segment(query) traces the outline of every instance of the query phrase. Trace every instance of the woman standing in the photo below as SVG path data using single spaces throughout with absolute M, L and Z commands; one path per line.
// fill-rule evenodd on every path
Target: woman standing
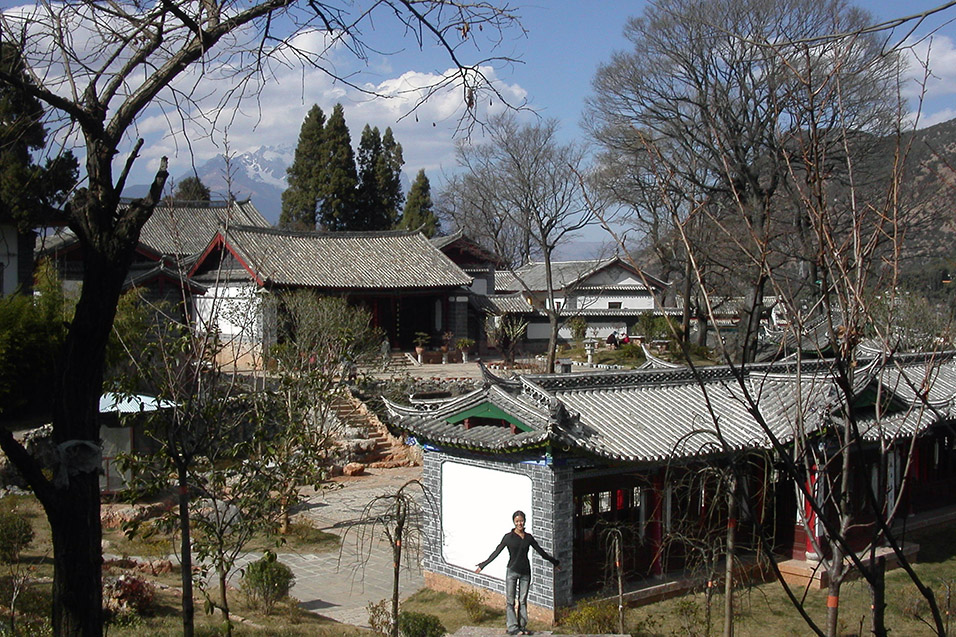
M 479 573 L 500 554 L 504 548 L 508 548 L 509 558 L 506 574 L 506 610 L 507 630 L 509 635 L 531 635 L 532 631 L 527 629 L 528 616 L 527 611 L 527 600 L 530 586 L 531 572 L 529 557 L 529 548 L 533 547 L 542 557 L 552 563 L 556 570 L 560 570 L 559 561 L 544 551 L 530 533 L 524 531 L 526 515 L 520 510 L 514 513 L 512 517 L 514 528 L 506 534 L 492 554 L 484 561 L 478 564 L 475 572 Z M 518 612 L 515 612 L 515 602 L 517 596 Z

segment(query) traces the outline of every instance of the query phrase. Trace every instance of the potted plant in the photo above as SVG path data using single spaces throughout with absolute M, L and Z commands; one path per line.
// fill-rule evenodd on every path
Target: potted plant
M 456 341 L 456 348 L 462 353 L 462 362 L 468 363 L 468 356 L 475 344 L 474 339 L 468 338 L 461 338 Z
M 413 341 L 415 345 L 416 354 L 420 364 L 422 361 L 422 355 L 426 346 L 430 340 L 430 334 L 423 332 L 416 332 Z
M 454 339 L 454 333 L 450 331 L 441 334 L 441 351 L 446 352 L 450 349 L 452 342 Z
M 440 349 L 442 353 L 442 363 L 447 365 L 448 359 L 448 352 L 454 339 L 454 332 L 449 331 L 441 334 L 441 344 Z

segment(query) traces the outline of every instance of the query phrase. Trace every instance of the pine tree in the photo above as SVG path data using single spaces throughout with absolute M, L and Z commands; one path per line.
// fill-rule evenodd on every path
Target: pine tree
M 324 113 L 318 105 L 313 105 L 302 124 L 293 162 L 287 170 L 288 187 L 282 194 L 282 209 L 279 221 L 283 227 L 293 227 L 301 229 L 312 229 L 316 228 L 318 206 L 322 195 L 320 176 L 324 163 L 323 150 L 325 119 Z
M 42 224 L 55 215 L 76 181 L 78 165 L 72 153 L 67 152 L 41 166 L 34 163 L 31 153 L 44 147 L 46 142 L 46 130 L 42 123 L 44 111 L 39 101 L 25 92 L 3 82 L 0 86 L 0 218 L 17 224 L 22 232 Z M 4 42 L 0 47 L 0 64 L 5 72 L 23 77 L 25 82 L 31 82 L 24 72 L 24 66 L 19 49 Z
M 192 202 L 190 203 L 203 202 L 208 203 L 211 199 L 211 193 L 209 188 L 203 183 L 199 177 L 194 175 L 187 177 L 178 183 L 175 193 L 171 197 L 172 201 L 181 202 Z
M 319 166 L 321 177 L 321 196 L 318 207 L 317 221 L 322 228 L 329 230 L 348 230 L 359 229 L 356 219 L 358 180 L 350 136 L 344 117 L 344 110 L 341 104 L 336 104 L 325 126 L 321 151 L 322 162 Z
M 425 236 L 430 238 L 436 235 L 439 229 L 439 221 L 434 211 L 430 191 L 430 183 L 423 169 L 420 169 L 411 187 L 407 198 L 402 216 L 398 224 L 399 228 L 409 230 L 421 230 Z

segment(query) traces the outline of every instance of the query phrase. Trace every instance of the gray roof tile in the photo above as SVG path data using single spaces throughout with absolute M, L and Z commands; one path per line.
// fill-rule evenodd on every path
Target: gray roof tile
M 521 376 L 519 381 L 498 383 L 442 406 L 431 405 L 435 412 L 402 415 L 400 406 L 393 409 L 401 428 L 439 444 L 492 451 L 515 450 L 522 445 L 539 446 L 545 442 L 571 446 L 608 459 L 636 462 L 659 462 L 669 458 L 697 457 L 727 451 L 770 447 L 770 437 L 751 410 L 756 409 L 774 437 L 784 444 L 792 441 L 801 427 L 810 433 L 833 421 L 831 415 L 844 409 L 829 360 L 805 361 L 798 371 L 794 364 L 755 365 L 749 368 L 741 384 L 731 367 L 714 367 L 692 370 L 688 368 Z M 865 409 L 857 423 L 867 439 L 918 433 L 931 423 L 954 417 L 953 400 L 956 395 L 956 365 L 952 352 L 944 355 L 899 355 L 885 368 L 861 365 L 856 390 L 861 399 L 873 394 L 874 383 L 894 398 L 887 414 L 878 420 Z M 464 401 L 478 402 L 489 399 L 510 414 L 523 413 L 534 425 L 539 434 L 510 436 L 502 429 L 490 440 L 488 432 L 475 432 L 447 424 L 442 418 L 464 409 Z M 912 387 L 919 387 L 930 403 L 926 405 Z M 755 403 L 753 407 L 745 394 L 745 388 Z
M 298 232 L 268 228 L 237 226 L 226 229 L 222 234 L 227 244 L 261 281 L 280 286 L 297 286 L 338 289 L 407 289 L 467 286 L 473 280 L 418 232 Z
M 249 200 L 240 202 L 213 202 L 206 206 L 194 204 L 160 204 L 146 223 L 141 234 L 141 242 L 162 254 L 184 256 L 193 255 L 202 251 L 214 237 L 221 227 L 238 226 L 247 226 L 270 227 L 268 223 Z

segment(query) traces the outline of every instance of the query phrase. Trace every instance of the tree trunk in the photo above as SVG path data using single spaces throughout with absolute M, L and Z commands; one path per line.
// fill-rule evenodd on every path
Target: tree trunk
M 688 255 L 685 263 L 684 282 L 682 293 L 682 299 L 683 303 L 682 314 L 681 339 L 684 344 L 688 344 L 690 335 L 691 313 L 692 278 L 694 274 L 693 269 L 693 265 L 689 255 Z
M 746 304 L 743 310 L 740 322 L 743 329 L 741 336 L 741 363 L 751 363 L 755 361 L 760 325 L 763 309 L 764 290 L 766 278 L 762 271 L 747 295 Z
M 623 559 L 621 541 L 621 536 L 615 532 L 614 539 L 615 563 L 615 567 L 617 579 L 618 597 L 618 629 L 620 634 L 624 634 L 624 606 L 623 583 Z
M 885 557 L 881 556 L 875 560 L 871 560 L 871 566 L 873 569 L 873 582 L 870 587 L 871 591 L 872 607 L 872 634 L 877 637 L 886 637 L 887 633 L 885 622 Z
M 400 592 L 399 585 L 403 531 L 404 527 L 407 510 L 400 499 L 396 504 L 396 526 L 394 538 L 392 545 L 393 553 L 393 582 L 392 605 L 392 637 L 399 637 L 398 625 L 399 603 Z
M 552 310 L 548 311 L 549 325 L 549 340 L 546 373 L 554 373 L 556 362 L 556 355 L 559 327 L 557 310 Z
M 826 629 L 827 637 L 838 637 L 839 602 L 842 580 L 842 575 L 843 561 L 843 553 L 839 546 L 834 541 L 833 546 L 833 555 L 831 559 L 830 578 L 827 601 L 827 620 Z
M 231 637 L 233 633 L 227 595 L 227 571 L 224 567 L 220 567 L 218 573 L 220 593 L 220 609 L 224 617 L 224 624 L 227 636 Z
M 84 636 L 89 637 L 102 635 L 102 564 L 99 489 L 99 479 L 97 473 L 82 473 L 71 477 L 69 486 L 57 492 L 58 510 L 46 513 L 50 519 L 54 560 L 53 597 L 53 630 L 56 635 Z
M 195 612 L 193 594 L 190 523 L 188 486 L 186 465 L 184 463 L 177 466 L 180 534 L 181 539 L 180 550 L 182 593 L 182 620 L 184 637 L 192 637 L 194 633 L 194 616 Z
M 51 507 L 45 504 L 52 535 L 54 559 L 53 606 L 53 628 L 56 635 L 102 635 L 102 565 L 99 474 L 100 465 L 98 406 L 102 388 L 105 352 L 122 286 L 132 253 L 118 249 L 119 254 L 99 252 L 85 245 L 83 288 L 64 348 L 57 386 L 53 420 L 53 440 L 60 450 L 58 464 L 54 469 L 54 494 Z
M 735 549 L 736 525 L 736 479 L 731 475 L 727 496 L 728 520 L 726 534 L 725 565 L 724 600 L 724 626 L 723 633 L 724 637 L 733 637 L 734 631 L 734 619 L 733 572 Z

